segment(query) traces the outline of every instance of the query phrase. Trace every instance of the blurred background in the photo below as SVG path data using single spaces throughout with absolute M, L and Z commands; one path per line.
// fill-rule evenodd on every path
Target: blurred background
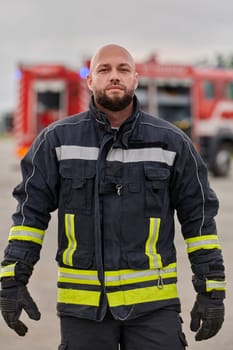
M 14 106 L 15 100 L 16 86 L 14 81 L 16 68 L 19 62 L 59 62 L 78 67 L 85 57 L 90 57 L 100 46 L 110 43 L 118 43 L 128 48 L 137 60 L 144 59 L 153 52 L 157 53 L 162 60 L 195 64 L 202 62 L 216 64 L 216 59 L 232 60 L 233 52 L 232 43 L 233 23 L 232 19 L 233 5 L 232 0 L 217 1 L 214 6 L 211 0 L 200 1 L 170 0 L 145 0 L 139 3 L 132 0 L 121 0 L 115 1 L 100 0 L 96 2 L 79 2 L 75 0 L 64 1 L 48 0 L 0 0 L 0 43 L 1 47 L 0 64 L 0 111 L 11 111 Z
M 137 93 L 144 109 L 170 121 L 185 131 L 192 139 L 210 168 L 210 181 L 220 200 L 220 210 L 217 220 L 220 238 L 226 263 L 228 284 L 227 312 L 225 325 L 219 335 L 212 339 L 202 343 L 194 343 L 194 336 L 189 330 L 189 315 L 195 296 L 191 283 L 191 274 L 179 228 L 177 224 L 177 243 L 180 273 L 179 286 L 181 298 L 185 332 L 191 349 L 228 349 L 232 348 L 233 336 L 231 330 L 233 321 L 232 298 L 232 267 L 231 253 L 233 246 L 232 232 L 233 192 L 232 154 L 233 136 L 233 23 L 232 19 L 233 7 L 233 0 L 223 0 L 219 2 L 197 0 L 193 2 L 182 0 L 145 0 L 141 3 L 130 0 L 87 2 L 71 0 L 66 1 L 44 0 L 0 0 L 0 159 L 1 163 L 0 182 L 0 221 L 1 225 L 0 252 L 2 257 L 11 223 L 11 216 L 16 204 L 11 196 L 12 189 L 20 179 L 19 165 L 20 159 L 40 130 L 53 121 L 87 108 L 89 96 L 85 82 L 85 75 L 88 71 L 89 59 L 98 48 L 109 43 L 115 43 L 126 47 L 134 57 L 141 77 Z M 54 260 L 56 248 L 56 213 L 52 218 L 45 242 L 40 262 L 36 268 L 30 284 L 31 292 L 42 310 L 42 318 L 40 322 L 35 322 L 25 319 L 30 328 L 28 335 L 21 339 L 7 328 L 0 317 L 0 336 L 1 348 L 5 350 L 22 349 L 45 350 L 56 349 L 59 343 L 59 324 L 56 314 L 56 266 Z

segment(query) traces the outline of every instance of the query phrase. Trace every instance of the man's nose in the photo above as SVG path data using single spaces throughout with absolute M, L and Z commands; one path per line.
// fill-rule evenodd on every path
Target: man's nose
M 111 78 L 110 80 L 113 85 L 115 85 L 119 84 L 120 80 L 117 78 Z
M 119 83 L 120 80 L 119 75 L 119 71 L 118 73 L 117 69 L 112 69 L 110 73 L 110 78 L 111 82 L 114 81 L 118 81 Z

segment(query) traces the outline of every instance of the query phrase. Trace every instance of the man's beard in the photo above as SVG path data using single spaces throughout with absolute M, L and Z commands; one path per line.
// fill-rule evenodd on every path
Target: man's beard
M 95 98 L 97 103 L 101 106 L 108 110 L 116 112 L 120 111 L 124 109 L 129 106 L 133 99 L 134 94 L 134 90 L 130 90 L 122 97 L 115 97 L 111 98 L 107 96 L 105 92 L 96 92 L 96 94 Z

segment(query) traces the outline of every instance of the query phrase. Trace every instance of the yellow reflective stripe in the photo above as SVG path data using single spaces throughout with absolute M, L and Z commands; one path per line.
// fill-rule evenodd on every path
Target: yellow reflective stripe
M 164 279 L 167 278 L 177 278 L 176 264 L 174 263 L 160 269 L 136 270 L 128 270 L 110 271 L 106 271 L 105 274 L 105 285 L 108 286 L 117 286 L 143 282 L 157 280 L 160 278 Z
M 108 302 L 110 307 L 115 307 L 119 306 L 136 304 L 156 301 L 163 300 L 173 299 L 178 297 L 178 294 L 176 284 L 171 284 L 169 285 L 163 285 L 163 288 L 159 288 L 155 286 L 143 288 L 139 288 L 125 291 L 120 291 L 107 293 Z
M 14 240 L 20 240 L 29 241 L 37 243 L 41 245 L 43 244 L 44 234 L 45 236 L 45 231 L 40 229 L 35 228 L 26 226 L 13 226 L 10 231 L 9 236 L 9 241 Z
M 143 282 L 157 280 L 160 278 L 164 279 L 167 278 L 176 278 L 177 276 L 176 263 L 173 263 L 161 269 L 135 270 L 128 269 L 113 271 L 105 271 L 105 286 L 117 286 Z M 85 284 L 95 285 L 100 286 L 97 271 L 89 270 L 82 270 L 59 267 L 58 270 L 58 282 L 68 283 Z
M 70 266 L 73 266 L 73 255 L 77 248 L 77 243 L 75 235 L 75 231 L 74 218 L 75 218 L 74 214 L 65 214 L 65 233 L 68 241 L 68 245 L 67 247 L 63 253 L 63 263 Z
M 100 283 L 98 279 L 97 271 L 85 270 L 79 270 L 75 269 L 63 268 L 59 267 L 58 270 L 58 282 L 69 283 L 83 284 L 96 285 L 100 286 Z
M 86 305 L 99 307 L 100 297 L 101 292 L 95 291 L 79 290 L 69 289 L 58 288 L 58 295 L 57 299 L 58 303 L 73 304 Z
M 75 275 L 76 274 L 92 276 L 96 276 L 97 278 L 97 270 L 88 270 L 78 269 L 70 268 L 58 267 L 58 271 L 60 272 L 67 273 Z
M 160 254 L 157 253 L 156 246 L 158 240 L 160 227 L 160 218 L 150 218 L 149 230 L 149 234 L 146 242 L 145 253 L 149 258 L 149 265 L 150 269 L 156 268 L 160 268 L 162 267 L 162 263 Z
M 211 280 L 207 280 L 206 283 L 206 291 L 209 292 L 213 290 L 226 290 L 226 281 L 221 281 Z
M 4 266 L 1 267 L 0 276 L 0 278 L 7 277 L 14 277 L 15 275 L 15 267 L 16 263 L 15 263 L 13 264 L 12 264 Z
M 185 241 L 187 245 L 187 252 L 190 253 L 200 249 L 212 249 L 216 248 L 217 249 L 221 249 L 218 239 L 218 236 L 216 235 L 202 235 L 204 236 L 199 236 L 187 239 Z

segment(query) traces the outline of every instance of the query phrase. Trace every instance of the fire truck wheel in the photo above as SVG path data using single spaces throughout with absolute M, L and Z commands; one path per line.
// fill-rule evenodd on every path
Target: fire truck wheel
M 231 147 L 227 144 L 224 144 L 220 146 L 215 155 L 215 157 L 213 165 L 211 170 L 213 175 L 216 177 L 225 177 L 229 175 L 231 164 L 232 151 Z

